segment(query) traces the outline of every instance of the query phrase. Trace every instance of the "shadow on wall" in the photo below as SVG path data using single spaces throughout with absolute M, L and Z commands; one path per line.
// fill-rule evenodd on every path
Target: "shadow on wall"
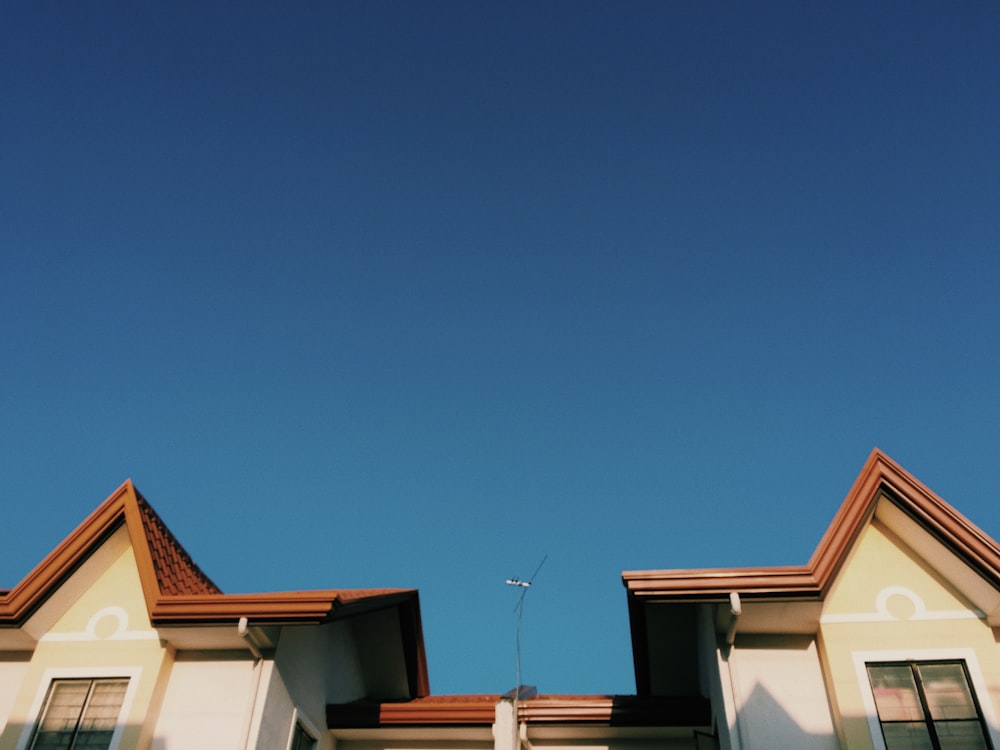
M 740 719 L 739 734 L 740 745 L 744 748 L 795 748 L 799 750 L 839 750 L 842 746 L 835 729 L 828 731 L 810 731 L 803 728 L 793 716 L 815 711 L 817 707 L 812 705 L 781 704 L 764 686 L 757 684 L 744 701 L 745 709 Z M 841 716 L 840 729 L 848 750 L 870 750 L 874 747 L 871 728 L 867 715 Z
M 744 709 L 739 719 L 738 729 L 740 745 L 745 748 L 795 748 L 799 750 L 839 750 L 841 745 L 834 731 L 818 732 L 805 730 L 794 716 L 815 712 L 817 707 L 811 705 L 785 706 L 758 682 L 743 702 Z M 828 706 L 821 709 L 826 712 L 825 718 L 831 723 Z M 867 727 L 867 720 L 863 717 L 859 720 Z
M 138 725 L 132 724 L 126 726 L 117 750 L 197 750 L 189 747 L 181 747 L 180 743 L 176 742 L 170 743 L 165 737 L 154 737 L 149 745 L 145 746 L 137 745 L 136 738 L 141 729 Z M 26 725 L 12 723 L 5 726 L 0 733 L 0 750 L 17 750 L 22 748 L 21 739 Z M 220 742 L 210 739 L 201 747 L 225 748 L 236 750 L 239 743 L 239 738 L 232 738 L 231 742 Z M 25 738 L 25 743 L 22 747 L 28 747 L 29 738 Z

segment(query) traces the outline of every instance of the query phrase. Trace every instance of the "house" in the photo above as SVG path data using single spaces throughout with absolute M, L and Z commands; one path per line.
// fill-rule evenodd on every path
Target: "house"
M 804 566 L 746 569 L 635 571 L 622 573 L 628 597 L 638 695 L 642 696 L 699 694 L 710 698 L 713 725 L 721 748 L 875 749 L 914 748 L 1000 748 L 1000 548 L 995 541 L 880 451 L 874 450 L 808 563 Z
M 0 750 L 64 747 L 267 750 L 672 750 L 979 748 L 1000 748 L 1000 546 L 879 450 L 871 455 L 807 565 L 775 568 L 631 571 L 623 573 L 630 617 L 637 690 L 635 696 L 547 695 L 523 688 L 509 694 L 430 696 L 416 591 L 393 589 L 225 595 L 197 567 L 146 501 L 127 481 L 15 588 L 0 592 Z
M 335 741 L 325 729 L 326 703 L 359 699 L 413 699 L 429 692 L 416 590 L 337 590 L 239 595 L 224 595 L 196 565 L 130 481 L 123 484 L 14 588 L 0 593 L 0 750 L 85 747 L 173 750 L 206 748 L 331 749 Z

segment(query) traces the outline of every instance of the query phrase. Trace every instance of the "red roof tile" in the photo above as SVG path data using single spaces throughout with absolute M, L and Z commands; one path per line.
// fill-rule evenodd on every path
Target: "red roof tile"
M 161 593 L 165 595 L 190 595 L 221 594 L 222 592 L 194 562 L 162 520 L 140 493 L 136 492 L 136 498 L 158 585 Z

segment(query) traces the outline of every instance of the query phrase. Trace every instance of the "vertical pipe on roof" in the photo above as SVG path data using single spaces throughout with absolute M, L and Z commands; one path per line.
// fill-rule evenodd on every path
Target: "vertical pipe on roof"
M 240 746 L 246 750 L 251 750 L 252 728 L 255 716 L 258 696 L 260 691 L 261 676 L 264 660 L 262 653 L 254 641 L 250 631 L 247 617 L 240 617 L 237 630 L 241 638 L 246 642 L 248 649 L 254 657 L 253 672 L 253 683 L 249 698 L 248 713 Z
M 739 750 L 749 746 L 744 733 L 744 721 L 740 721 L 743 708 L 741 692 L 739 688 L 739 682 L 735 673 L 736 667 L 733 657 L 735 649 L 735 640 L 738 623 L 742 613 L 741 599 L 737 591 L 729 593 L 730 619 L 725 638 L 725 646 L 720 664 L 724 664 L 729 677 L 729 691 L 732 698 L 732 716 L 733 724 L 729 737 L 733 750 Z

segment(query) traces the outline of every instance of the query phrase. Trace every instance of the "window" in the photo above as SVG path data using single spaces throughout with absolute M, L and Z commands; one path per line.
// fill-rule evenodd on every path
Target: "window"
M 300 722 L 296 722 L 293 732 L 292 739 L 290 746 L 290 750 L 314 750 L 317 746 L 317 742 L 307 731 Z
M 106 750 L 110 747 L 128 684 L 128 679 L 115 678 L 111 679 L 54 679 L 49 689 L 37 728 L 29 746 L 31 750 L 66 750 L 85 749 Z
M 971 686 L 964 661 L 908 661 L 904 662 L 874 662 L 866 665 L 880 725 L 887 750 L 991 750 L 981 710 Z

